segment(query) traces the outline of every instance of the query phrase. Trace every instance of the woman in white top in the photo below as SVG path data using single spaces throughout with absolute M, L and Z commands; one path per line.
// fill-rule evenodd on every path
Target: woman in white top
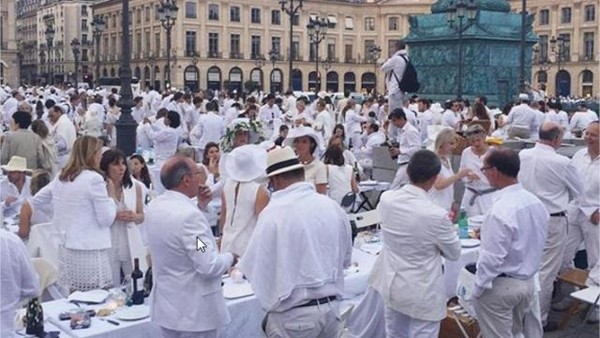
M 51 222 L 53 213 L 51 206 L 46 206 L 46 208 L 38 207 L 34 208 L 30 197 L 22 204 L 19 216 L 19 227 L 18 234 L 20 238 L 27 239 L 29 235 L 32 226 L 38 224 Z M 30 184 L 30 191 L 32 197 L 45 186 L 49 184 L 51 180 L 50 173 L 44 170 L 38 169 L 33 172 Z
M 104 152 L 100 164 L 100 168 L 115 187 L 115 199 L 117 203 L 117 211 L 115 220 L 110 228 L 112 249 L 110 251 L 110 256 L 113 284 L 117 286 L 122 284 L 121 277 L 121 273 L 127 281 L 133 270 L 133 259 L 138 258 L 142 264 L 145 262 L 146 254 L 141 243 L 140 229 L 136 226 L 144 221 L 143 205 L 143 196 L 141 183 L 132 180 L 126 161 L 125 155 L 119 149 L 111 149 Z M 145 271 L 143 267 L 140 268 Z
M 349 193 L 358 193 L 359 189 L 356 180 L 354 171 L 352 165 L 345 164 L 345 160 L 343 154 L 343 150 L 340 146 L 334 145 L 329 147 L 325 153 L 324 159 L 327 169 L 329 188 L 329 196 L 339 204 L 341 204 L 343 198 Z
M 202 162 L 197 165 L 204 170 L 206 177 L 206 185 L 212 189 L 221 180 L 220 165 L 220 159 L 221 157 L 219 145 L 213 142 L 208 142 L 204 147 Z M 213 196 L 207 207 L 206 213 L 207 219 L 212 228 L 216 226 L 219 220 L 219 214 L 221 207 L 221 202 L 222 196 L 219 194 L 213 194 Z
M 465 168 L 455 174 L 453 170 L 449 159 L 456 146 L 457 140 L 457 135 L 453 129 L 449 128 L 444 128 L 438 132 L 435 142 L 435 151 L 439 158 L 442 164 L 441 170 L 432 189 L 430 189 L 428 193 L 430 200 L 448 211 L 454 208 L 454 184 L 467 175 L 472 175 L 471 169 Z
M 99 139 L 89 136 L 82 136 L 75 141 L 70 157 L 59 176 L 51 184 L 50 189 L 42 189 L 33 199 L 34 206 L 51 202 L 55 211 L 53 218 L 53 226 L 61 232 L 63 240 L 59 254 L 60 265 L 59 270 L 59 283 L 70 292 L 78 290 L 85 291 L 111 287 L 113 283 L 109 258 L 109 251 L 111 247 L 111 238 L 110 227 L 115 219 L 117 208 L 114 198 L 115 194 L 115 189 L 111 180 L 105 181 L 99 169 L 102 144 Z
M 172 110 L 167 112 L 166 116 L 158 120 L 152 125 L 148 119 L 144 120 L 145 126 L 144 130 L 151 140 L 153 141 L 156 164 L 151 171 L 152 180 L 156 193 L 160 194 L 165 191 L 160 179 L 160 171 L 164 162 L 165 161 L 176 153 L 181 132 L 178 129 L 181 123 L 180 116 L 178 112 Z
M 244 145 L 233 150 L 226 158 L 224 167 L 227 173 L 227 178 L 223 189 L 221 215 L 220 221 L 222 234 L 220 251 L 231 252 L 239 256 L 243 255 L 249 242 L 257 222 L 257 217 L 267 204 L 269 200 L 268 192 L 256 180 L 265 174 L 267 159 L 266 151 L 257 145 Z
M 362 142 L 361 137 L 362 129 L 361 122 L 367 122 L 368 119 L 355 111 L 356 107 L 355 101 L 351 98 L 348 102 L 347 106 L 344 110 L 343 113 L 345 121 L 345 127 L 346 131 L 349 135 L 350 139 L 350 144 L 349 148 L 354 152 L 362 146 Z
M 111 146 L 116 146 L 116 130 L 115 125 L 121 114 L 120 109 L 117 105 L 117 100 L 111 96 L 108 100 L 109 107 L 105 119 L 105 125 L 106 133 L 110 138 L 111 142 Z
M 471 174 L 464 177 L 465 189 L 461 204 L 461 208 L 465 209 L 469 217 L 485 214 L 489 210 L 493 203 L 496 189 L 491 186 L 488 180 L 481 171 L 484 159 L 490 149 L 489 145 L 485 142 L 486 136 L 486 131 L 480 125 L 474 125 L 469 127 L 465 134 L 467 141 L 470 146 L 462 152 L 460 166 L 459 170 L 467 169 L 471 169 Z
M 317 192 L 323 194 L 327 194 L 327 184 L 328 182 L 326 166 L 314 156 L 315 152 L 319 146 L 320 139 L 314 129 L 302 125 L 301 127 L 293 128 L 284 142 L 285 146 L 293 146 L 300 162 L 304 165 L 305 177 L 305 182 L 312 182 L 315 186 Z

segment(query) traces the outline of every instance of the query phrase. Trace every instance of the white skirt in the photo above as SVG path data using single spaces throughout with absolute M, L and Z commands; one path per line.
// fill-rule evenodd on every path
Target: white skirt
M 108 249 L 102 250 L 74 250 L 61 247 L 59 251 L 60 261 L 60 274 L 59 281 L 60 285 L 70 292 L 75 291 L 87 291 L 97 289 L 105 289 L 113 286 L 113 281 Z

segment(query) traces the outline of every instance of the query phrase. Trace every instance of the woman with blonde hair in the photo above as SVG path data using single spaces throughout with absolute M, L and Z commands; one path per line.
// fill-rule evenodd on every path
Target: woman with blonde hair
M 59 253 L 60 267 L 59 283 L 70 292 L 77 291 L 85 291 L 103 288 L 110 288 L 113 284 L 110 262 L 111 235 L 110 226 L 114 223 L 117 212 L 117 207 L 115 201 L 115 187 L 111 180 L 105 180 L 99 168 L 102 143 L 99 139 L 89 136 L 83 136 L 76 140 L 67 163 L 59 175 L 51 184 L 50 189 L 44 189 L 34 196 L 34 206 L 52 203 L 55 213 L 52 222 L 61 235 L 61 240 Z
M 18 235 L 23 239 L 27 239 L 30 233 L 31 227 L 37 224 L 46 223 L 52 220 L 53 211 L 51 206 L 47 205 L 43 208 L 39 207 L 34 209 L 31 202 L 31 198 L 30 198 L 23 202 L 19 215 L 19 226 Z M 31 195 L 33 196 L 45 186 L 49 184 L 51 180 L 51 176 L 49 171 L 39 169 L 34 171 L 31 179 L 30 188 Z
M 434 150 L 440 159 L 442 166 L 433 187 L 428 193 L 431 201 L 449 211 L 454 207 L 454 184 L 471 173 L 470 169 L 465 168 L 456 173 L 453 170 L 450 161 L 450 157 L 456 146 L 458 136 L 454 130 L 450 128 L 443 128 L 438 133 L 435 140 Z

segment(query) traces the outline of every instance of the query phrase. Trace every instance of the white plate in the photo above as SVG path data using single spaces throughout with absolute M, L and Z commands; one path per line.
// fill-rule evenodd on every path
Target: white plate
M 117 311 L 115 315 L 116 318 L 122 320 L 127 321 L 131 321 L 140 320 L 146 318 L 150 316 L 150 310 L 149 306 L 141 304 L 143 305 L 136 305 L 129 307 L 125 307 Z
M 223 286 L 223 292 L 224 298 L 229 299 L 233 299 L 240 298 L 253 295 L 254 292 L 249 282 L 245 280 L 244 282 L 240 283 L 236 283 L 231 280 L 224 280 L 225 284 Z
M 109 292 L 105 290 L 93 290 L 85 292 L 76 291 L 69 296 L 68 299 L 70 301 L 75 301 L 83 303 L 93 303 L 97 304 L 102 303 L 106 300 L 109 295 Z
M 359 183 L 359 185 L 368 186 L 375 186 L 379 184 L 379 182 L 377 181 L 373 181 L 369 180 L 371 181 L 363 181 Z
M 460 239 L 461 245 L 464 248 L 472 248 L 476 247 L 480 245 L 480 240 L 476 239 Z

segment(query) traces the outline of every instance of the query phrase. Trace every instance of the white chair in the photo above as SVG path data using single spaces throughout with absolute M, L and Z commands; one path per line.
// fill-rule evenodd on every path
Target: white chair
M 27 246 L 29 252 L 32 258 L 37 258 L 35 257 L 43 258 L 56 267 L 59 267 L 59 252 L 60 236 L 58 230 L 50 223 L 41 223 L 32 226 L 31 229 Z
M 353 214 L 348 215 L 351 223 L 353 223 L 356 227 L 357 231 L 362 231 L 360 230 L 368 227 L 373 226 L 379 227 L 381 222 L 381 218 L 378 210 L 374 209 L 376 210 L 371 210 L 364 212 Z
M 600 287 L 594 286 L 590 286 L 590 287 L 571 293 L 571 297 L 583 302 L 587 303 L 591 305 L 586 313 L 582 322 L 577 328 L 576 332 L 574 337 L 578 337 L 590 316 L 594 310 L 598 308 L 600 297 Z

